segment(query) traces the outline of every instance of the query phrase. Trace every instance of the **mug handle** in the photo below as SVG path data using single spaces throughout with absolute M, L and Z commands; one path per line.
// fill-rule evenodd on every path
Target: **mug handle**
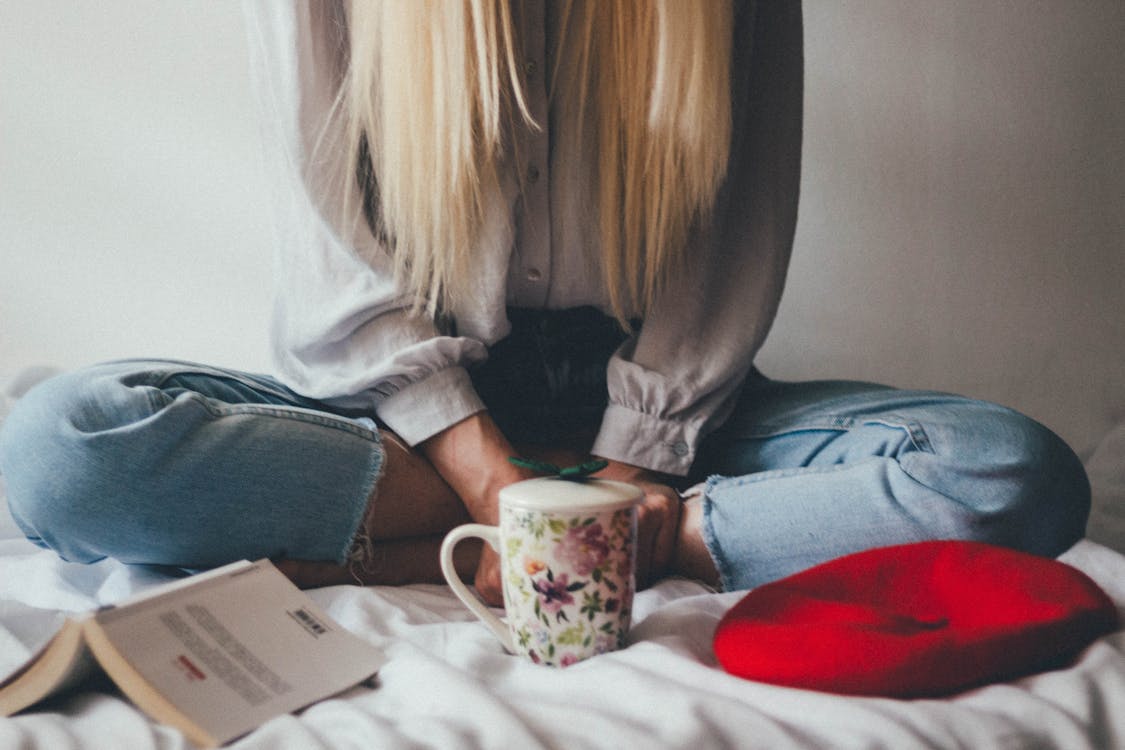
M 453 591 L 463 604 L 481 620 L 494 634 L 509 653 L 517 653 L 510 632 L 506 624 L 492 613 L 490 609 L 462 582 L 455 569 L 453 562 L 453 551 L 456 544 L 465 539 L 476 537 L 485 541 L 495 550 L 499 552 L 500 544 L 498 527 L 479 524 L 465 524 L 452 529 L 444 538 L 440 551 L 440 562 L 442 573 Z

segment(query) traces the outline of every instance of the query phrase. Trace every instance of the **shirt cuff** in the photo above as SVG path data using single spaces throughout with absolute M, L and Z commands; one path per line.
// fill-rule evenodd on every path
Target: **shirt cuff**
M 661 418 L 633 410 L 617 404 L 610 404 L 606 410 L 600 430 L 591 452 L 597 456 L 626 463 L 661 473 L 679 476 L 687 475 L 694 460 L 699 440 L 699 428 L 689 423 Z
M 486 407 L 475 390 L 467 372 L 463 367 L 453 366 L 438 371 L 424 379 L 405 386 L 380 402 L 376 408 L 378 418 L 409 445 L 413 446 L 478 412 L 484 411 Z

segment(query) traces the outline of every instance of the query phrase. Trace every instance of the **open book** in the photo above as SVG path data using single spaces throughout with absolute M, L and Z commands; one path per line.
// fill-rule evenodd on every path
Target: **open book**
M 268 719 L 300 708 L 372 677 L 384 662 L 383 652 L 337 625 L 268 561 L 241 562 L 161 586 L 124 602 L 67 620 L 58 633 L 28 662 L 0 684 L 0 716 L 8 716 L 77 684 L 100 668 L 140 708 L 156 720 L 180 729 L 194 744 L 214 747 L 247 733 Z

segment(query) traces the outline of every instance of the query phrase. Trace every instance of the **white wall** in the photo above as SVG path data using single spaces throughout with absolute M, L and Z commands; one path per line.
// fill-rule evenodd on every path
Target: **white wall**
M 31 362 L 69 366 L 124 356 L 169 356 L 251 368 L 266 366 L 266 325 L 269 303 L 269 217 L 262 199 L 261 155 L 247 93 L 249 87 L 240 4 L 233 2 L 118 0 L 103 3 L 68 0 L 0 0 L 0 374 Z
M 1125 422 L 1125 2 L 1120 0 L 807 0 L 807 128 L 803 201 L 795 255 L 781 314 L 760 364 L 780 378 L 850 377 L 959 391 L 1012 404 L 1048 423 L 1087 455 L 1113 422 Z M 0 0 L 0 374 L 34 362 L 70 366 L 116 356 L 166 355 L 254 369 L 266 368 L 269 238 L 262 175 L 249 106 L 239 5 L 233 2 L 128 0 L 105 2 Z

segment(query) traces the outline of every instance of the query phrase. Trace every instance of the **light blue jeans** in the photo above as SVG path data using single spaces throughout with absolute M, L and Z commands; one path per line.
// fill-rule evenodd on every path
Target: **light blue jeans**
M 384 455 L 375 424 L 359 415 L 334 412 L 263 376 L 170 361 L 123 361 L 61 375 L 38 386 L 20 400 L 0 431 L 0 469 L 7 482 L 10 512 L 29 539 L 71 561 L 92 562 L 107 556 L 127 562 L 203 568 L 242 558 L 279 557 L 344 561 L 381 471 Z M 1082 464 L 1062 440 L 1038 423 L 1000 406 L 941 393 L 908 391 L 855 382 L 781 383 L 753 374 L 731 419 L 703 443 L 690 481 L 704 480 L 704 535 L 726 590 L 747 589 L 844 554 L 879 546 L 931 539 L 973 539 L 1053 557 L 1083 536 L 1091 495 Z

